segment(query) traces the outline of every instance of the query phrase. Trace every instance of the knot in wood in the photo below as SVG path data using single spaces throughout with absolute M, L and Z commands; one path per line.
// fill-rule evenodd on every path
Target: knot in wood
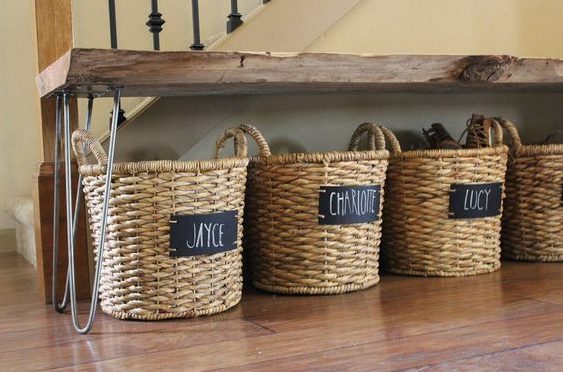
M 493 82 L 498 80 L 512 63 L 512 57 L 508 56 L 471 56 L 461 60 L 461 64 L 462 70 L 459 76 L 459 80 L 469 82 Z

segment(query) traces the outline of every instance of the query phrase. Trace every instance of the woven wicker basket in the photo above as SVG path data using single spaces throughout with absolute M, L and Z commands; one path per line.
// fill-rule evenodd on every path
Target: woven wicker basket
M 502 125 L 512 138 L 512 142 L 508 165 L 506 185 L 506 197 L 503 218 L 502 236 L 503 256 L 512 259 L 531 261 L 563 261 L 563 207 L 562 203 L 563 171 L 563 144 L 531 145 L 523 145 L 516 127 L 509 121 L 500 119 Z
M 120 319 L 156 320 L 172 318 L 184 318 L 217 313 L 236 305 L 240 301 L 242 286 L 242 226 L 247 163 L 245 135 L 238 129 L 230 129 L 217 142 L 222 147 L 227 138 L 235 137 L 236 157 L 205 161 L 157 161 L 118 163 L 114 165 L 105 250 L 100 281 L 101 308 L 106 313 Z M 170 257 L 170 218 L 174 215 L 187 215 L 211 213 L 236 210 L 238 228 L 236 249 L 221 253 L 188 257 Z M 98 142 L 89 133 L 79 129 L 73 135 L 73 145 L 81 173 L 84 177 L 83 185 L 93 238 L 95 245 L 99 244 L 99 233 L 107 160 L 104 151 Z M 86 164 L 83 145 L 89 146 L 99 164 Z
M 491 272 L 500 268 L 500 244 L 501 216 L 470 219 L 458 219 L 450 218 L 450 194 L 454 184 L 504 183 L 508 148 L 502 144 L 502 130 L 497 122 L 494 122 L 495 135 L 494 146 L 480 149 L 438 150 L 426 150 L 402 151 L 396 138 L 389 130 L 382 128 L 392 149 L 387 176 L 386 189 L 386 200 L 383 213 L 382 264 L 384 269 L 394 273 L 427 276 L 465 276 Z
M 376 125 L 367 123 L 358 127 L 353 137 L 351 147 L 354 151 L 360 138 L 365 133 L 369 134 L 370 151 L 329 152 L 325 153 L 299 153 L 272 155 L 262 135 L 252 126 L 240 126 L 256 140 L 260 148 L 260 155 L 250 159 L 245 230 L 245 242 L 252 259 L 253 285 L 264 290 L 287 294 L 335 294 L 364 289 L 374 285 L 379 281 L 378 268 L 381 210 L 376 211 L 377 220 L 365 223 L 330 225 L 320 224 L 319 206 L 321 188 L 328 185 L 337 186 L 378 185 L 383 189 L 389 153 L 385 148 L 384 136 Z

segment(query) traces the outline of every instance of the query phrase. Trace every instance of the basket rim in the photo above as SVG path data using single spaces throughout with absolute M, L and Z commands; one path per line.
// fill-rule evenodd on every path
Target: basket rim
M 205 160 L 192 160 L 188 161 L 176 160 L 166 160 L 114 163 L 113 168 L 114 175 L 149 173 L 174 172 L 202 172 L 235 168 L 246 168 L 250 158 L 240 158 L 232 157 L 228 158 Z M 79 167 L 80 174 L 87 176 L 96 176 L 105 175 L 107 166 L 98 164 L 87 164 Z
M 497 145 L 490 147 L 482 148 L 460 149 L 428 149 L 408 150 L 391 154 L 391 159 L 395 159 L 428 158 L 432 159 L 441 158 L 452 158 L 456 157 L 463 158 L 492 155 L 499 155 L 508 153 L 509 149 L 506 145 Z
M 529 144 L 525 145 L 522 145 L 516 149 L 512 147 L 511 152 L 517 157 L 529 157 L 538 156 L 563 155 L 563 144 Z
M 250 164 L 271 165 L 288 165 L 302 163 L 317 163 L 321 164 L 325 163 L 370 160 L 386 160 L 389 158 L 390 154 L 388 150 L 383 149 L 381 150 L 352 151 L 339 151 L 304 153 L 306 152 L 295 153 L 273 154 L 268 156 L 260 155 L 251 156 L 250 160 Z

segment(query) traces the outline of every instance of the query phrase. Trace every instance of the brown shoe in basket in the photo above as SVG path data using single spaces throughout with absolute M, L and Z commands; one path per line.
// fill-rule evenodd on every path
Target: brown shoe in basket
M 459 149 L 463 147 L 455 140 L 454 140 L 441 123 L 433 123 L 430 129 L 427 130 L 423 129 L 423 134 L 428 144 L 430 149 Z
M 467 134 L 465 148 L 477 148 L 490 147 L 493 145 L 492 140 L 492 134 L 493 120 L 486 118 L 482 115 L 473 114 L 471 118 L 467 122 Z
M 542 145 L 555 144 L 563 144 L 563 131 L 559 130 L 549 134 L 540 144 Z

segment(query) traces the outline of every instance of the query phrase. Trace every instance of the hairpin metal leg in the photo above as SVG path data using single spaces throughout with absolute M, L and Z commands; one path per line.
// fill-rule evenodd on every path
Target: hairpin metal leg
M 79 322 L 76 299 L 74 253 L 73 224 L 74 220 L 72 212 L 72 197 L 70 193 L 72 185 L 71 173 L 69 167 L 66 167 L 65 179 L 67 192 L 66 199 L 67 221 L 67 230 L 69 265 L 69 275 L 70 301 L 73 324 L 76 331 L 82 334 L 86 334 L 91 330 L 95 317 L 103 259 L 104 250 L 106 235 L 106 229 L 109 205 L 116 138 L 119 109 L 119 103 L 121 96 L 121 88 L 116 88 L 114 95 L 114 109 L 112 119 L 110 134 L 110 143 L 108 151 L 108 162 L 107 166 L 104 199 L 102 207 L 102 214 L 96 268 L 88 318 L 85 326 L 81 327 Z M 64 107 L 65 143 L 70 144 L 70 117 L 68 95 L 64 94 Z M 65 147 L 65 160 L 70 165 L 70 145 Z
M 59 236 L 59 230 L 60 180 L 60 165 L 61 129 L 61 105 L 62 103 L 60 94 L 58 95 L 56 105 L 55 155 L 54 184 L 54 213 L 53 236 L 53 257 L 52 280 L 52 302 L 56 311 L 62 313 L 67 307 L 69 300 L 68 296 L 69 292 L 69 285 L 70 273 L 67 266 L 64 295 L 61 303 L 58 302 L 58 294 L 57 283 Z M 79 175 L 77 186 L 72 232 L 72 239 L 74 245 L 82 195 L 82 176 Z M 93 102 L 94 96 L 89 96 L 85 128 L 89 132 L 91 125 Z
M 80 212 L 82 196 L 83 189 L 82 188 L 82 175 L 79 174 L 77 185 L 77 188 L 74 212 L 72 230 L 72 234 L 73 246 L 76 242 L 76 231 Z M 86 118 L 85 129 L 86 131 L 90 131 L 91 127 L 91 123 L 94 97 L 90 95 L 88 98 L 88 102 Z M 67 276 L 67 284 L 65 290 L 65 299 L 68 287 L 68 274 Z
M 59 237 L 60 223 L 59 225 L 60 207 L 60 163 L 61 131 L 61 96 L 57 94 L 56 101 L 55 136 L 54 182 L 54 191 L 53 204 L 54 208 L 53 215 L 53 240 L 52 279 L 52 302 L 54 307 L 57 312 L 63 312 L 68 303 L 68 269 L 67 272 L 67 277 L 65 283 L 65 290 L 62 302 L 59 304 L 57 287 L 58 271 L 58 259 Z

